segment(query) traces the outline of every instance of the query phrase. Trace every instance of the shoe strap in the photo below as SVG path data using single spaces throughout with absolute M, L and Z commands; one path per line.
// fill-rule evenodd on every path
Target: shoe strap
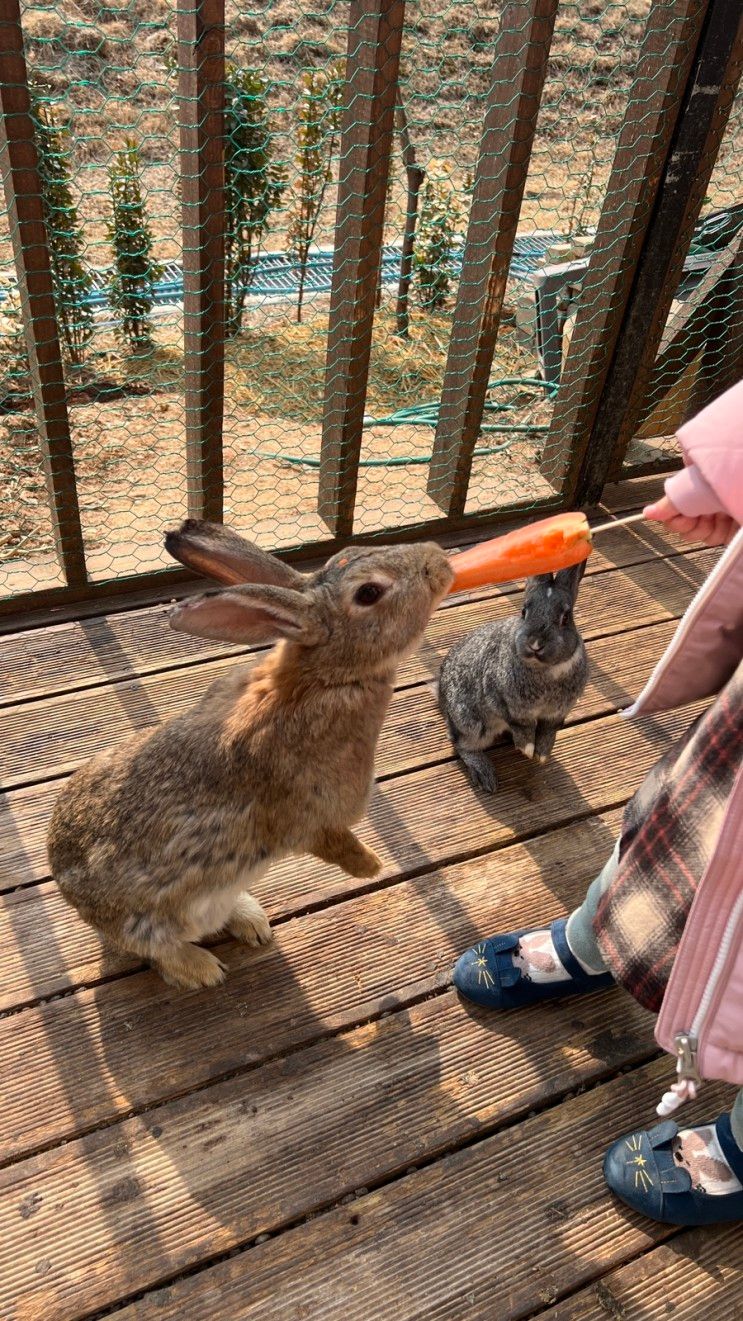
M 730 1115 L 726 1112 L 718 1118 L 715 1124 L 718 1140 L 726 1160 L 739 1182 L 743 1185 L 743 1150 L 739 1147 L 732 1130 Z
M 550 930 L 554 946 L 561 963 L 572 979 L 579 986 L 595 985 L 595 979 L 591 974 L 587 974 L 575 957 L 569 947 L 566 936 L 567 918 L 555 919 L 551 925 Z

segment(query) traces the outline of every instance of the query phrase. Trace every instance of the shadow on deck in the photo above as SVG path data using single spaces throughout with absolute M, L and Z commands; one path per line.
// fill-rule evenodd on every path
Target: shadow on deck
M 606 535 L 581 589 L 580 618 L 592 659 L 592 680 L 547 769 L 535 769 L 510 749 L 499 750 L 501 791 L 493 800 L 474 793 L 451 755 L 427 684 L 449 645 L 468 628 L 514 609 L 512 594 L 491 592 L 447 603 L 403 672 L 378 753 L 379 784 L 361 833 L 384 860 L 375 884 L 356 882 L 316 860 L 296 859 L 275 868 L 256 891 L 274 919 L 276 944 L 258 952 L 224 942 L 228 981 L 215 991 L 182 994 L 110 951 L 65 907 L 48 876 L 43 839 L 60 781 L 93 752 L 178 710 L 236 659 L 214 644 L 163 634 L 161 607 L 133 609 L 14 635 L 5 642 L 0 712 L 4 794 L 0 800 L 0 1060 L 4 1095 L 0 1115 L 0 1315 L 15 1318 L 82 1318 L 106 1312 L 140 1318 L 462 1318 L 590 1321 L 736 1315 L 743 1310 L 743 1246 L 738 1228 L 685 1233 L 646 1224 L 614 1203 L 601 1181 L 601 1153 L 618 1132 L 649 1122 L 670 1068 L 654 1046 L 651 1018 L 619 991 L 497 1018 L 467 1010 L 449 986 L 452 961 L 465 946 L 491 931 L 551 919 L 577 903 L 610 850 L 624 803 L 684 718 L 677 715 L 630 725 L 616 715 L 651 671 L 714 556 L 635 529 Z M 613 508 L 630 510 L 637 486 L 617 488 Z M 726 1096 L 708 1088 L 704 1111 Z

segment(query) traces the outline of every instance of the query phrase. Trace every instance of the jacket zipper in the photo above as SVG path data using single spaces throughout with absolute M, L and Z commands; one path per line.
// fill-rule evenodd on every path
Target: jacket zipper
M 727 962 L 733 943 L 733 939 L 743 912 L 743 893 L 740 894 L 726 925 L 717 955 L 689 1030 L 678 1031 L 674 1036 L 677 1057 L 676 1064 L 677 1081 L 662 1098 L 656 1112 L 663 1117 L 667 1117 L 690 1099 L 695 1099 L 703 1081 L 698 1068 L 699 1040 L 709 1008 Z
M 642 705 L 654 687 L 658 676 L 674 659 L 684 645 L 693 625 L 706 605 L 709 598 L 716 592 L 719 580 L 724 578 L 728 563 L 736 559 L 739 547 L 739 538 L 743 539 L 743 529 L 741 529 L 727 548 L 702 587 L 693 600 L 682 618 L 670 644 L 634 703 L 620 712 L 623 719 L 632 719 L 638 714 L 643 714 Z

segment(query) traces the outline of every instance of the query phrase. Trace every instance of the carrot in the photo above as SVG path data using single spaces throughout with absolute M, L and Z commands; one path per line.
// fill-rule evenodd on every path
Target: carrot
M 450 592 L 456 592 L 486 585 L 512 581 L 569 567 L 585 560 L 591 552 L 591 530 L 584 513 L 569 512 L 553 516 L 474 546 L 450 557 L 455 576 Z

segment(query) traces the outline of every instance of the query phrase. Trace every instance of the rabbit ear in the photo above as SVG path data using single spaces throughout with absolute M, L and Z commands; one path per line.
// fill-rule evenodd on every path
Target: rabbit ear
M 553 587 L 555 579 L 553 573 L 548 573 L 533 576 L 527 579 L 525 585 L 524 594 L 525 598 L 529 597 L 541 587 Z
M 327 630 L 315 615 L 309 602 L 301 593 L 288 589 L 270 586 L 240 586 L 231 590 L 197 597 L 180 603 L 170 614 L 170 628 L 199 636 L 240 644 L 263 643 L 285 638 L 307 645 L 313 645 L 327 638 Z
M 300 589 L 305 583 L 305 576 L 231 530 L 220 525 L 188 518 L 177 530 L 169 531 L 165 538 L 166 549 L 179 562 L 201 574 L 226 584 L 259 583 Z
M 555 585 L 569 593 L 574 604 L 576 602 L 579 586 L 586 569 L 586 559 L 581 562 L 569 568 L 561 570 L 555 575 Z

